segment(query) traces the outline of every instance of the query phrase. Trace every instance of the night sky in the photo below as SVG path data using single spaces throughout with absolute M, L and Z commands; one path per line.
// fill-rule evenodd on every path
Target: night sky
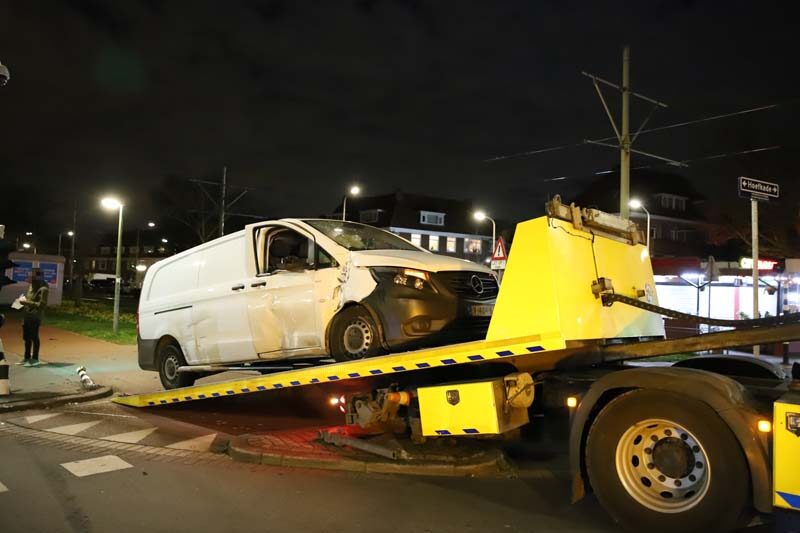
M 594 172 L 611 168 L 619 162 L 615 150 L 587 146 L 488 163 L 488 158 L 613 134 L 585 70 L 614 81 L 620 80 L 622 46 L 631 44 L 633 89 L 670 105 L 652 117 L 652 127 L 770 104 L 781 104 L 770 111 L 640 137 L 636 148 L 683 160 L 780 144 L 782 150 L 697 163 L 680 172 L 723 209 L 746 211 L 746 203 L 736 198 L 735 177 L 744 174 L 782 182 L 787 198 L 780 205 L 793 212 L 798 198 L 795 156 L 798 147 L 797 10 L 787 2 L 596 2 L 552 1 L 464 2 L 399 0 L 321 1 L 118 1 L 81 0 L 0 2 L 0 60 L 10 68 L 13 80 L 0 91 L 0 197 L 9 206 L 11 184 L 35 186 L 37 206 L 48 206 L 30 220 L 0 220 L 5 225 L 68 226 L 75 199 L 93 230 L 113 222 L 95 206 L 102 192 L 116 192 L 125 198 L 133 225 L 156 215 L 151 192 L 168 175 L 216 180 L 226 164 L 231 184 L 252 187 L 246 209 L 267 216 L 303 216 L 331 212 L 348 183 L 359 181 L 366 194 L 404 191 L 474 200 L 498 217 L 519 218 L 538 215 L 546 194 L 574 195 Z M 646 103 L 633 103 L 633 128 L 650 112 Z M 614 109 L 618 109 L 618 95 L 606 91 Z M 653 161 L 635 156 L 634 165 Z

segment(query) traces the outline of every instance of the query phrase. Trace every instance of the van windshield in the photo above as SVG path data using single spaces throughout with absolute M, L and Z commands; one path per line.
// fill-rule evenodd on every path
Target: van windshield
M 392 233 L 367 225 L 355 223 L 324 219 L 317 219 L 313 220 L 303 220 L 308 224 L 328 237 L 343 247 L 351 251 L 374 250 L 398 250 L 421 251 L 417 247 Z

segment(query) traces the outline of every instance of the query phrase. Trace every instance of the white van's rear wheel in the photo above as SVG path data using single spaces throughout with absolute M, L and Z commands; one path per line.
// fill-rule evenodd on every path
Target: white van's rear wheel
M 178 368 L 187 364 L 178 344 L 171 342 L 166 342 L 161 345 L 158 355 L 158 370 L 160 379 L 163 387 L 168 390 L 178 388 L 190 386 L 194 384 L 196 378 L 191 374 L 178 372 Z
M 346 309 L 336 316 L 330 330 L 330 343 L 331 355 L 338 361 L 344 361 L 355 360 L 379 355 L 383 352 L 381 344 L 380 334 L 374 321 L 367 310 L 359 306 L 354 306 Z
M 609 513 L 626 528 L 643 531 L 725 531 L 734 528 L 748 509 L 749 489 L 749 472 L 742 450 L 736 438 L 722 419 L 706 404 L 677 394 L 656 391 L 636 390 L 621 395 L 613 400 L 601 411 L 592 425 L 586 444 L 586 464 L 590 483 L 597 497 Z

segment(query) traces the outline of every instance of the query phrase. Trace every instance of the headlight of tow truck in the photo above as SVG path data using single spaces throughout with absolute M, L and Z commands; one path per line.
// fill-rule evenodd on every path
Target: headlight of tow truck
M 416 269 L 392 267 L 376 267 L 369 269 L 377 282 L 390 283 L 395 285 L 414 289 L 419 291 L 436 292 L 431 282 L 430 273 Z

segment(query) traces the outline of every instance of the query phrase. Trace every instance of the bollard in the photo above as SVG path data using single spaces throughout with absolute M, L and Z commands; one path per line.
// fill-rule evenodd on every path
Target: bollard
M 0 361 L 0 396 L 5 396 L 10 395 L 10 387 L 9 370 L 9 366 L 3 357 Z
M 77 369 L 77 373 L 81 382 L 81 386 L 85 389 L 93 389 L 98 387 L 93 381 L 86 371 L 85 367 L 82 366 Z

